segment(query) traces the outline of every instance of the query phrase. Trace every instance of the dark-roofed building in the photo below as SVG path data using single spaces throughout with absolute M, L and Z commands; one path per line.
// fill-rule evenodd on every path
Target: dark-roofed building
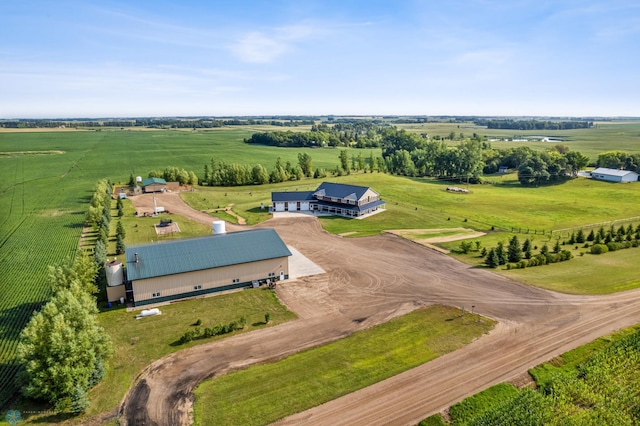
M 255 282 L 288 278 L 289 274 L 288 258 L 291 253 L 274 229 L 255 229 L 244 231 L 157 243 L 129 246 L 126 250 L 127 275 L 135 305 L 137 306 L 197 296 L 205 294 L 251 286 Z
M 327 182 L 323 182 L 315 191 L 307 192 L 272 192 L 272 212 L 314 211 L 340 215 L 348 217 L 357 217 L 381 211 L 386 203 L 379 198 L 379 194 L 369 187 Z
M 164 179 L 160 178 L 148 178 L 142 181 L 142 187 L 145 193 L 156 192 L 161 192 L 165 191 L 167 187 L 167 183 Z
M 273 211 L 281 212 L 288 211 L 310 211 L 312 208 L 312 204 L 314 200 L 313 195 L 313 191 L 308 191 L 304 192 L 272 192 L 272 207 Z

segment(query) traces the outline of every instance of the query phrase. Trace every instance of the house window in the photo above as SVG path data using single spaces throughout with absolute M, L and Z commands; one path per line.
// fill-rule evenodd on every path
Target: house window
M 202 289 L 202 285 L 196 285 L 195 287 L 194 285 L 194 290 L 198 290 Z
M 153 298 L 160 297 L 161 293 L 159 292 L 155 292 L 157 293 L 152 293 L 152 296 Z
M 274 277 L 276 274 L 273 272 L 269 272 L 268 276 L 270 277 Z
M 240 281 L 240 279 L 238 278 L 236 278 L 231 281 L 234 283 L 239 283 Z

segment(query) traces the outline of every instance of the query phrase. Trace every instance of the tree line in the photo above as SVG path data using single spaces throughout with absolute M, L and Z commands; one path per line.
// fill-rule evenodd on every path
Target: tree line
M 151 178 L 161 178 L 168 182 L 177 182 L 181 185 L 194 185 L 198 183 L 198 178 L 195 172 L 172 166 L 170 166 L 161 171 L 159 170 L 153 170 L 149 172 L 148 177 Z M 133 175 L 130 175 L 129 184 L 131 187 L 133 184 Z
M 58 265 L 49 267 L 48 280 L 53 291 L 52 297 L 39 311 L 35 312 L 21 333 L 17 353 L 21 369 L 17 377 L 18 385 L 26 397 L 47 402 L 60 412 L 81 413 L 89 407 L 88 391 L 103 380 L 105 363 L 112 353 L 112 343 L 97 319 L 97 302 L 94 294 L 98 292 L 99 275 L 101 270 L 103 275 L 106 258 L 106 248 L 104 253 L 95 252 L 93 258 L 85 251 L 78 252 L 74 260 L 67 260 Z M 105 179 L 97 184 L 87 216 L 94 224 L 98 223 L 101 229 L 110 221 L 107 202 L 111 196 L 111 186 Z M 96 249 L 103 243 L 100 237 L 96 243 Z M 98 220 L 96 212 L 100 212 Z
M 480 126 L 487 126 L 488 129 L 500 129 L 523 130 L 563 130 L 578 129 L 593 128 L 593 121 L 578 120 L 564 121 L 559 121 L 523 120 L 519 120 L 507 119 L 503 120 L 491 119 L 479 119 L 474 120 L 474 124 Z
M 228 163 L 211 159 L 210 163 L 204 165 L 204 176 L 200 183 L 210 186 L 233 186 L 256 185 L 271 183 L 277 183 L 292 180 L 299 180 L 305 177 L 323 178 L 327 176 L 327 171 L 321 168 L 313 169 L 313 164 L 311 156 L 306 153 L 298 153 L 298 163 L 284 162 L 279 156 L 277 159 L 272 170 L 268 171 L 262 164 L 251 165 L 235 163 Z
M 316 121 L 312 118 L 277 118 L 272 119 L 242 118 L 230 118 L 226 119 L 214 118 L 153 118 L 120 119 L 107 119 L 103 120 L 87 119 L 64 119 L 58 120 L 36 119 L 4 120 L 0 122 L 0 127 L 9 128 L 36 128 L 81 127 L 99 128 L 128 127 L 173 128 L 191 128 L 195 129 L 210 128 L 217 128 L 227 126 L 267 125 L 285 127 L 295 127 L 305 125 L 313 125 Z
M 640 154 L 632 154 L 622 151 L 610 151 L 599 154 L 596 165 L 600 167 L 633 171 L 640 173 Z
M 489 174 L 498 172 L 500 166 L 510 169 L 516 169 L 518 173 L 518 179 L 522 185 L 537 185 L 565 180 L 571 177 L 576 177 L 579 171 L 585 168 L 590 162 L 588 157 L 577 151 L 570 151 L 566 145 L 556 145 L 545 151 L 537 151 L 525 146 L 513 148 L 495 149 L 488 147 L 483 152 L 484 165 L 483 173 Z
M 311 131 L 307 132 L 280 131 L 270 132 L 255 133 L 249 138 L 244 139 L 244 143 L 283 147 L 321 147 L 354 146 L 358 148 L 379 147 L 381 140 L 381 136 L 385 127 L 376 125 L 369 121 L 356 121 L 349 123 L 340 122 L 330 125 L 323 123 L 312 125 Z

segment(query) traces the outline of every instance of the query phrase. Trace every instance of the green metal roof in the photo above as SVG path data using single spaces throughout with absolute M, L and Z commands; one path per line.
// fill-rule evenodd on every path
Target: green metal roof
M 145 187 L 149 185 L 156 184 L 161 184 L 166 185 L 166 183 L 165 179 L 159 178 L 148 178 L 142 181 L 142 186 Z
M 176 240 L 165 242 L 130 246 L 126 248 L 127 276 L 129 280 L 136 280 L 182 273 L 282 257 L 291 256 L 291 253 L 274 229 L 264 228 L 189 239 Z M 136 252 L 138 259 L 136 263 Z

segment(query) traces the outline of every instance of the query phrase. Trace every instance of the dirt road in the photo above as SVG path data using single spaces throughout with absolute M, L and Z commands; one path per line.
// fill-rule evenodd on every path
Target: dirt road
M 177 192 L 155 193 L 155 202 L 157 206 L 161 206 L 170 212 L 210 226 L 216 218 L 206 212 L 196 210 L 184 203 Z M 143 194 L 134 196 L 129 198 L 139 215 L 146 213 L 152 214 L 154 211 L 154 194 Z M 227 222 L 226 227 L 227 231 L 236 231 L 247 228 L 235 224 L 231 224 Z
M 438 303 L 464 307 L 501 321 L 496 330 L 464 348 L 397 376 L 312 409 L 281 420 L 278 424 L 340 425 L 365 425 L 412 424 L 492 384 L 514 378 L 536 364 L 611 331 L 640 321 L 640 290 L 604 297 L 585 297 L 557 294 L 516 283 L 486 271 L 472 268 L 425 247 L 389 234 L 373 237 L 350 239 L 330 235 L 323 231 L 315 218 L 276 218 L 260 226 L 275 227 L 284 240 L 323 268 L 328 273 L 278 285 L 278 293 L 282 301 L 300 318 L 286 324 L 237 336 L 184 350 L 155 362 L 142 373 L 123 401 L 121 412 L 128 425 L 174 425 L 191 423 L 192 390 L 202 380 L 261 361 L 278 359 L 291 353 L 337 339 L 421 306 Z

